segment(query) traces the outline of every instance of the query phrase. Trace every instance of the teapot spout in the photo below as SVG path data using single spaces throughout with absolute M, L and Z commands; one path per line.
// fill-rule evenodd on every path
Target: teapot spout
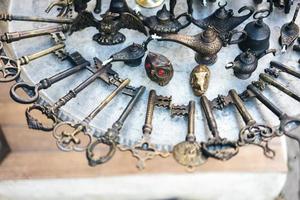
M 257 54 L 257 59 L 260 59 L 266 55 L 272 53 L 275 57 L 276 51 L 276 49 L 270 49 L 263 51 L 263 52 L 258 55 Z

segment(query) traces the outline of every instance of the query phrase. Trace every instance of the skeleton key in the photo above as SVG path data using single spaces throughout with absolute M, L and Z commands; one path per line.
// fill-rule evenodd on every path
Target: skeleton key
M 237 142 L 230 141 L 225 138 L 221 138 L 218 129 L 216 120 L 214 116 L 210 102 L 204 94 L 200 100 L 201 105 L 206 117 L 208 125 L 209 128 L 213 137 L 209 138 L 208 142 L 202 142 L 202 147 L 203 151 L 207 156 L 215 158 L 219 160 L 223 160 L 223 161 L 231 159 L 233 157 L 238 154 L 239 150 L 239 148 Z
M 275 61 L 271 61 L 270 64 L 271 68 L 275 68 L 281 71 L 282 72 L 284 72 L 293 76 L 300 79 L 300 73 L 296 71 L 290 67 L 287 66 L 281 63 Z
M 52 33 L 60 32 L 64 32 L 68 31 L 69 27 L 68 25 L 60 25 L 58 26 L 53 26 L 31 30 L 25 31 L 11 32 L 7 32 L 0 36 L 0 41 L 4 42 L 9 43 L 17 41 L 24 39 L 36 37 L 46 35 L 48 35 Z
M 154 111 L 155 106 L 170 109 L 172 97 L 168 97 L 160 96 L 156 94 L 155 90 L 151 90 L 149 94 L 147 108 L 145 123 L 143 127 L 143 135 L 140 141 L 139 141 L 134 145 L 133 146 L 128 148 L 126 147 L 120 147 L 121 150 L 126 151 L 124 150 L 129 150 L 132 152 L 133 156 L 137 158 L 138 160 L 137 166 L 140 170 L 145 168 L 145 162 L 152 159 L 156 156 L 158 155 L 162 157 L 166 157 L 169 156 L 169 152 L 159 152 L 156 147 L 151 141 L 152 126 L 152 122 Z
M 65 44 L 57 44 L 57 45 L 34 54 L 26 56 L 24 56 L 20 58 L 15 60 L 5 56 L 0 56 L 0 82 L 10 82 L 18 78 L 21 71 L 21 67 L 22 65 L 26 65 L 30 62 L 34 60 L 47 55 L 55 52 L 65 47 Z
M 180 164 L 187 167 L 188 169 L 193 170 L 194 168 L 203 164 L 207 161 L 207 157 L 202 153 L 201 145 L 196 141 L 195 130 L 195 103 L 194 101 L 190 101 L 188 106 L 172 106 L 172 116 L 184 116 L 188 115 L 188 132 L 185 141 L 179 143 L 174 146 L 173 151 L 173 156 L 176 161 Z
M 139 100 L 141 96 L 144 92 L 146 87 L 142 86 L 132 91 L 132 98 L 123 112 L 116 122 L 113 124 L 111 128 L 109 128 L 103 136 L 101 136 L 88 147 L 86 153 L 88 161 L 90 166 L 94 166 L 106 163 L 107 162 L 113 157 L 116 151 L 117 145 L 119 139 L 119 135 L 124 123 L 134 107 Z M 97 145 L 101 145 L 99 144 L 103 144 L 109 147 L 109 150 L 105 155 L 98 158 L 94 158 L 95 156 L 94 151 Z
M 46 18 L 38 17 L 20 16 L 16 15 L 12 15 L 4 13 L 0 13 L 0 21 L 22 21 L 39 22 L 51 23 L 66 24 L 71 24 L 73 23 L 73 19 L 61 19 L 63 18 L 57 19 Z
M 262 94 L 255 86 L 251 84 L 247 87 L 249 96 L 254 96 L 278 117 L 280 121 L 279 129 L 279 133 L 277 133 L 278 135 L 283 134 L 289 137 L 298 141 L 298 142 L 300 146 L 300 135 L 295 134 L 291 133 L 287 130 L 288 126 L 293 124 L 297 126 L 298 128 L 300 125 L 300 119 L 296 117 L 292 117 L 283 112 Z
M 39 96 L 39 91 L 42 90 L 48 89 L 50 87 L 54 84 L 78 72 L 84 69 L 91 64 L 87 60 L 87 62 L 65 70 L 49 78 L 42 79 L 38 84 L 32 85 L 30 83 L 24 82 L 19 82 L 15 84 L 11 87 L 10 94 L 13 100 L 14 100 L 19 103 L 26 104 L 34 103 L 34 102 L 38 100 Z M 18 89 L 22 89 L 28 93 L 27 97 L 23 97 L 18 94 L 17 91 Z
M 295 93 L 294 92 L 290 90 L 285 86 L 279 82 L 273 79 L 270 75 L 263 73 L 259 75 L 261 81 L 257 82 L 253 83 L 253 85 L 257 86 L 255 83 L 259 84 L 258 85 L 258 88 L 264 87 L 264 84 L 265 83 L 268 84 L 269 84 L 275 87 L 282 92 L 294 99 L 300 102 L 300 96 Z M 264 83 L 260 82 L 263 81 Z
M 44 106 L 39 104 L 35 104 L 27 109 L 26 112 L 26 116 L 29 127 L 33 129 L 47 131 L 52 131 L 55 126 L 59 123 L 59 119 L 57 117 L 59 109 L 68 103 L 70 100 L 74 99 L 77 95 L 98 78 L 100 77 L 101 79 L 101 74 L 106 73 L 107 73 L 107 70 L 111 68 L 111 64 L 107 64 L 103 66 L 102 65 L 101 61 L 96 58 L 94 58 L 97 71 L 92 75 L 72 90 L 71 90 L 64 96 L 51 106 Z M 36 110 L 40 111 L 45 116 L 52 121 L 51 125 L 46 126 L 41 122 L 37 119 L 32 116 L 31 113 Z
M 56 125 L 53 131 L 53 135 L 56 140 L 57 145 L 60 150 L 64 151 L 85 151 L 88 147 L 90 144 L 92 140 L 90 133 L 90 129 L 89 125 L 92 120 L 105 108 L 105 106 L 111 102 L 115 96 L 119 94 L 130 82 L 127 78 L 126 80 L 125 80 L 121 83 L 119 87 L 114 90 L 106 99 L 101 102 L 99 106 L 92 111 L 82 122 L 75 124 L 71 122 L 62 122 Z M 87 145 L 81 144 L 81 139 L 77 137 L 82 132 L 88 139 Z M 73 131 L 69 131 L 65 129 L 66 130 L 63 129 L 64 125 L 75 130 Z
M 259 146 L 264 149 L 264 155 L 269 158 L 273 158 L 275 155 L 275 151 L 269 148 L 268 143 L 269 140 L 276 136 L 274 130 L 270 126 L 259 124 L 253 119 L 251 115 L 248 111 L 242 100 L 239 96 L 235 90 L 230 90 L 229 93 L 233 103 L 239 112 L 243 119 L 246 125 L 246 126 L 241 129 L 239 135 L 239 145 L 252 144 Z

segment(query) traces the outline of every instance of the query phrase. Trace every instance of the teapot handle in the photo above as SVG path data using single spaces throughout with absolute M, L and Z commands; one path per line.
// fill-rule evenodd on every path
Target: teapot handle
M 244 30 L 240 31 L 236 30 L 232 30 L 234 31 L 229 32 L 228 37 L 226 39 L 226 44 L 230 44 L 229 45 L 233 44 L 237 44 L 245 40 L 246 40 L 247 36 L 247 34 Z M 241 34 L 241 35 L 238 39 L 234 40 L 232 40 L 233 36 L 237 34 Z
M 260 19 L 267 18 L 271 13 L 270 9 L 262 9 L 256 12 L 255 13 L 253 16 L 254 19 Z
M 249 17 L 253 14 L 255 10 L 254 7 L 250 6 L 245 6 L 241 7 L 238 11 L 238 13 L 241 13 L 245 11 L 249 11 L 249 13 L 239 17 Z

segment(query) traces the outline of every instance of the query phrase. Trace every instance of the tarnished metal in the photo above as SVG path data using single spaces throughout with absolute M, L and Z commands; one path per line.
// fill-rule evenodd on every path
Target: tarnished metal
M 263 87 L 264 89 L 264 85 L 263 83 L 271 85 L 287 95 L 296 100 L 300 102 L 300 96 L 298 95 L 294 92 L 289 89 L 288 88 L 288 87 L 273 79 L 270 75 L 263 73 L 259 75 L 260 80 L 259 83 L 261 83 L 262 86 L 260 86 L 257 88 Z M 253 84 L 253 85 L 257 86 L 254 84 Z
M 81 64 L 74 67 L 72 67 L 61 72 L 48 78 L 43 79 L 38 83 L 34 85 L 32 85 L 29 83 L 21 81 L 13 85 L 10 90 L 10 95 L 12 99 L 19 103 L 26 104 L 28 104 L 36 102 L 39 98 L 39 92 L 42 90 L 48 89 L 49 88 L 54 84 L 84 69 L 87 69 L 85 68 L 91 64 L 87 60 L 86 62 Z M 20 89 L 24 89 L 22 90 L 27 91 L 26 95 L 19 95 L 17 91 Z
M 291 67 L 285 65 L 281 63 L 275 61 L 271 61 L 270 63 L 270 67 L 271 69 L 274 68 L 278 69 L 281 72 L 283 72 L 293 76 L 300 79 L 300 72 L 298 72 L 294 69 Z
M 48 13 L 55 7 L 59 7 L 58 9 L 60 10 L 58 15 L 56 16 L 61 17 L 68 15 L 69 12 L 71 12 L 73 4 L 73 0 L 56 0 L 52 2 L 51 2 L 47 8 L 46 8 L 45 12 Z
M 219 160 L 223 160 L 223 161 L 231 159 L 233 157 L 238 154 L 239 150 L 239 148 L 237 142 L 227 140 L 226 138 L 221 138 L 219 132 L 217 125 L 212 109 L 212 107 L 209 101 L 205 95 L 204 94 L 201 98 L 200 102 L 206 118 L 209 129 L 210 130 L 213 137 L 210 137 L 208 141 L 200 143 L 202 144 L 203 153 L 208 156 Z
M 10 58 L 5 56 L 0 56 L 0 82 L 10 82 L 17 79 L 19 76 L 21 71 L 21 67 L 22 65 L 26 65 L 32 61 L 34 60 L 42 57 L 60 50 L 64 48 L 66 44 L 61 43 L 49 48 L 28 56 L 22 56 L 21 58 L 15 59 Z
M 50 23 L 67 24 L 72 24 L 73 22 L 73 20 L 72 19 L 54 18 L 44 18 L 40 17 L 26 16 L 13 15 L 4 13 L 0 13 L 0 21 L 23 21 L 40 22 Z
M 270 11 L 273 12 L 274 7 L 281 9 L 279 10 L 284 10 L 285 14 L 288 14 L 290 11 L 291 7 L 293 4 L 294 0 L 267 0 L 268 3 L 269 1 L 270 7 Z M 264 1 L 262 0 L 254 0 L 255 3 L 258 4 L 262 3 Z
M 173 151 L 173 156 L 176 161 L 180 164 L 192 170 L 197 167 L 203 164 L 207 161 L 207 157 L 202 153 L 201 146 L 196 140 L 195 131 L 195 102 L 190 100 L 189 105 L 185 106 L 176 106 L 172 105 L 172 116 L 188 116 L 188 130 L 185 141 L 179 143 L 174 146 Z
M 119 94 L 130 82 L 130 80 L 126 79 L 125 79 L 118 88 L 117 88 L 108 96 L 101 102 L 99 106 L 94 109 L 86 118 L 79 123 L 66 122 L 62 122 L 56 125 L 53 131 L 53 135 L 56 140 L 56 143 L 59 149 L 63 151 L 85 151 L 91 143 L 92 141 L 92 136 L 91 136 L 89 124 L 106 106 L 108 104 L 113 100 L 115 96 Z M 82 132 L 84 136 L 86 136 L 88 140 L 86 144 L 82 144 L 81 139 L 82 138 L 79 138 Z M 66 127 L 73 129 L 75 131 L 69 131 Z
M 253 144 L 258 146 L 262 148 L 264 152 L 264 155 L 269 158 L 273 158 L 275 155 L 275 151 L 270 148 L 268 144 L 268 143 L 272 138 L 277 136 L 275 132 L 271 126 L 263 124 L 257 124 L 257 122 L 253 119 L 251 115 L 248 111 L 242 100 L 239 96 L 235 90 L 230 90 L 229 93 L 231 99 L 231 103 L 236 107 L 243 119 L 246 125 L 246 126 L 241 129 L 239 135 L 239 145 L 242 146 L 248 144 Z
M 145 25 L 149 28 L 149 33 L 152 34 L 158 34 L 158 35 L 170 33 L 176 33 L 180 31 L 181 29 L 186 28 L 189 24 L 190 26 L 191 22 L 189 19 L 189 14 L 185 12 L 176 17 L 174 12 L 177 1 L 178 0 L 170 0 L 170 10 L 167 10 L 166 5 L 166 3 L 156 14 L 156 15 L 148 17 L 144 16 L 139 12 L 138 14 L 143 21 Z M 183 24 L 179 21 L 182 17 L 186 17 L 186 22 Z
M 235 76 L 240 79 L 246 79 L 250 78 L 252 74 L 257 68 L 258 64 L 258 60 L 264 56 L 270 53 L 272 53 L 275 57 L 276 49 L 270 49 L 263 52 L 259 54 L 257 54 L 249 49 L 247 51 L 242 53 L 235 58 L 234 62 L 231 62 L 226 65 L 226 69 L 233 69 L 234 73 Z
M 9 43 L 25 39 L 30 38 L 46 35 L 49 35 L 53 33 L 60 32 L 66 32 L 69 30 L 69 26 L 67 25 L 61 25 L 57 26 L 53 26 L 42 28 L 31 30 L 26 31 L 8 32 L 4 33 L 1 35 L 0 36 L 0 41 L 4 42 Z
M 170 109 L 171 107 L 171 102 L 172 98 L 171 97 L 159 96 L 156 94 L 155 90 L 151 90 L 149 94 L 146 114 L 145 123 L 142 130 L 143 130 L 143 135 L 141 139 L 135 144 L 131 147 L 120 147 L 120 149 L 124 151 L 129 150 L 132 152 L 133 156 L 137 158 L 138 160 L 137 166 L 140 170 L 145 168 L 146 164 L 145 162 L 152 159 L 157 156 L 165 157 L 169 156 L 169 152 L 164 152 L 158 151 L 156 147 L 151 141 L 151 135 L 153 127 L 152 126 L 152 121 L 155 107 L 161 107 L 166 109 Z
M 268 49 L 269 49 L 270 44 L 269 40 L 270 40 L 271 31 L 269 27 L 266 23 L 263 22 L 263 19 L 268 17 L 270 15 L 271 11 L 268 9 L 264 9 L 257 11 L 253 16 L 253 18 L 257 20 L 250 22 L 245 26 L 244 31 L 245 31 L 247 36 L 245 40 L 239 43 L 238 45 L 241 50 L 245 52 L 249 49 L 257 54 L 257 55 L 262 53 Z
M 199 27 L 203 29 L 208 29 L 210 26 L 215 28 L 218 33 L 220 34 L 221 38 L 226 38 L 229 33 L 238 26 L 250 17 L 254 12 L 254 7 L 244 6 L 238 10 L 238 13 L 241 13 L 245 11 L 247 11 L 250 13 L 243 15 L 245 16 L 234 16 L 233 10 L 231 9 L 227 10 L 226 8 L 227 2 L 223 5 L 219 2 L 219 8 L 212 14 L 206 18 L 202 19 L 196 19 L 192 18 L 192 23 Z
M 209 69 L 206 65 L 197 65 L 193 70 L 191 73 L 190 78 L 190 82 L 194 95 L 199 96 L 201 96 L 207 91 L 209 84 L 211 73 Z
M 136 0 L 136 3 L 141 6 L 147 8 L 154 8 L 159 6 L 165 1 L 163 0 Z
M 93 143 L 91 143 L 87 149 L 86 153 L 88 161 L 90 166 L 94 166 L 106 163 L 107 162 L 113 157 L 116 151 L 120 132 L 127 118 L 128 117 L 143 93 L 144 93 L 146 87 L 142 86 L 138 88 L 130 88 L 132 89 L 132 93 L 130 95 L 132 98 L 123 112 L 116 122 L 112 125 L 112 127 L 107 130 L 103 136 L 97 137 L 99 136 L 93 136 L 97 138 L 96 139 Z M 95 157 L 94 151 L 96 147 L 101 144 L 103 144 L 108 146 L 109 147 L 109 151 L 103 156 L 96 158 Z
M 283 25 L 281 28 L 281 34 L 279 40 L 280 44 L 282 47 L 282 51 L 283 53 L 286 52 L 287 48 L 293 44 L 295 40 L 299 37 L 299 27 L 295 22 L 299 12 L 300 7 L 300 3 L 298 3 L 293 17 L 292 21 Z
M 202 64 L 211 65 L 215 63 L 217 59 L 217 54 L 221 49 L 224 42 L 219 36 L 218 31 L 217 33 L 213 27 L 209 27 L 209 28 L 201 33 L 198 34 L 193 36 L 180 34 L 168 34 L 160 36 L 151 36 L 153 40 L 154 39 L 160 41 L 170 41 L 178 43 L 190 48 L 194 50 L 196 53 L 195 59 L 197 63 Z M 226 44 L 235 44 L 243 40 L 244 39 L 232 40 L 233 36 L 233 35 L 238 34 L 241 32 L 235 31 L 230 33 L 230 34 L 231 35 L 226 38 Z M 244 34 L 244 32 L 241 33 Z
M 300 126 L 300 119 L 296 117 L 292 117 L 287 114 L 284 112 L 274 104 L 266 97 L 263 95 L 261 91 L 252 84 L 247 87 L 247 92 L 248 97 L 254 97 L 256 98 L 262 103 L 271 111 L 277 116 L 280 121 L 279 130 L 276 134 L 277 135 L 281 135 L 283 134 L 289 137 L 298 141 L 298 142 L 300 146 L 300 136 L 299 134 L 294 132 L 290 132 L 289 129 L 294 128 L 296 128 Z
M 163 55 L 151 52 L 149 52 L 146 58 L 145 63 L 145 68 L 147 75 L 151 80 L 155 82 L 161 86 L 165 86 L 166 85 L 170 82 L 173 77 L 174 71 L 172 63 L 169 60 L 169 59 L 164 56 Z

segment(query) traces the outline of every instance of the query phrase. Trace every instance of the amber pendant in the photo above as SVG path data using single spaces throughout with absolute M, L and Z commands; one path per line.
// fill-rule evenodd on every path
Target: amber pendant
M 195 96 L 202 96 L 207 90 L 209 85 L 210 75 L 211 74 L 209 68 L 205 65 L 199 65 L 195 67 L 191 73 L 190 78 L 190 83 Z

